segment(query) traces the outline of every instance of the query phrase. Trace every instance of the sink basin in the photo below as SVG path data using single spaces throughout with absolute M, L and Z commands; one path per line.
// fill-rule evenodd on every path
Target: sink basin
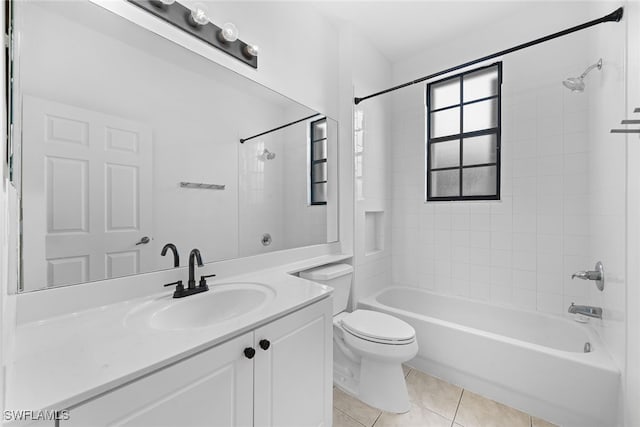
M 162 297 L 144 304 L 133 310 L 127 323 L 139 324 L 141 322 L 154 329 L 165 330 L 181 330 L 207 327 L 249 315 L 267 305 L 275 297 L 275 291 L 267 285 L 256 283 L 230 283 L 211 285 L 209 291 L 179 299 L 175 299 L 170 296 Z

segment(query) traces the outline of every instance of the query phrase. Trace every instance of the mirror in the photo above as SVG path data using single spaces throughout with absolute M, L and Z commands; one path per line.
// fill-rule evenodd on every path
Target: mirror
M 172 268 L 174 260 L 170 251 L 164 257 L 159 254 L 166 243 L 175 243 L 180 253 L 180 265 L 185 267 L 190 249 L 199 247 L 205 263 L 279 250 L 337 241 L 337 122 L 89 2 L 15 2 L 14 33 L 19 43 L 14 58 L 14 126 L 21 159 L 14 175 L 21 192 L 21 292 L 82 283 Z M 267 132 L 293 122 L 297 123 Z

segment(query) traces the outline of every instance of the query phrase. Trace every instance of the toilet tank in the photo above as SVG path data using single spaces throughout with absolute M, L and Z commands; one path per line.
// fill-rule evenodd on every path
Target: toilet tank
M 300 277 L 309 280 L 334 288 L 333 298 L 333 316 L 346 310 L 349 298 L 352 281 L 352 275 L 353 269 L 351 265 L 345 264 L 330 264 L 303 271 L 299 273 Z

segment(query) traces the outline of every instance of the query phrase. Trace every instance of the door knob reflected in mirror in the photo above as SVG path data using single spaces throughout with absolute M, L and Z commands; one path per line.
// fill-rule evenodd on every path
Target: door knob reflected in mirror
M 139 245 L 148 244 L 150 242 L 150 238 L 147 236 L 145 236 L 141 238 L 135 245 Z

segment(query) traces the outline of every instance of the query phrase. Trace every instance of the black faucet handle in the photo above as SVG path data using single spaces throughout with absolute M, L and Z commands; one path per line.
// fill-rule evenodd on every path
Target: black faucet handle
M 163 285 L 165 287 L 178 285 L 176 286 L 182 286 L 182 280 L 178 280 L 178 281 L 170 283 Z
M 209 275 L 201 275 L 200 281 L 199 282 L 199 286 L 202 287 L 206 287 L 207 285 L 206 279 L 211 277 L 215 277 L 217 275 L 215 274 L 211 274 Z

